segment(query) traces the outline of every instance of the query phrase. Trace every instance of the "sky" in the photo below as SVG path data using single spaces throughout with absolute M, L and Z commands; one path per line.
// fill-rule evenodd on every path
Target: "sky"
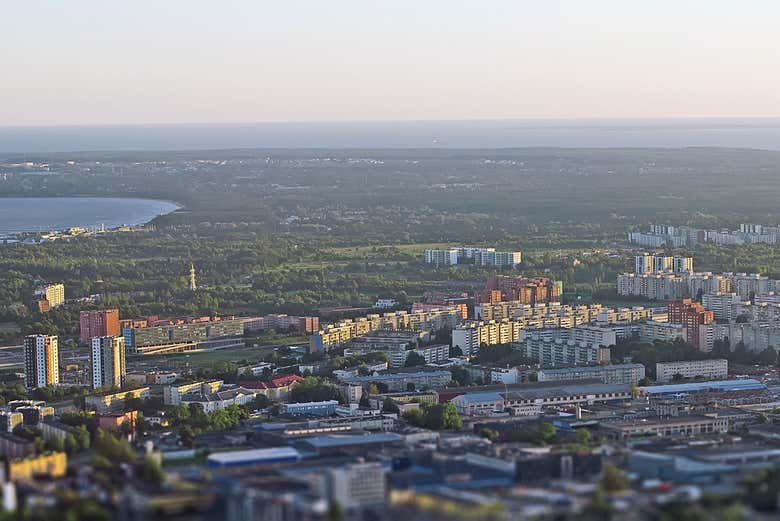
M 28 0 L 5 3 L 0 16 L 0 126 L 298 121 L 356 121 L 569 118 L 780 117 L 780 69 L 778 65 L 780 2 L 751 0 L 619 1 L 595 0 L 384 0 L 163 0 Z

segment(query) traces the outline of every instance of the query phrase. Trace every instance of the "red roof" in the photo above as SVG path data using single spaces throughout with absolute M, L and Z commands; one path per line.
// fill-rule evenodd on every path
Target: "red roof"
M 239 380 L 238 385 L 251 389 L 270 389 L 288 386 L 304 379 L 296 375 L 283 375 L 285 376 L 280 376 L 273 379 L 268 382 L 249 380 Z

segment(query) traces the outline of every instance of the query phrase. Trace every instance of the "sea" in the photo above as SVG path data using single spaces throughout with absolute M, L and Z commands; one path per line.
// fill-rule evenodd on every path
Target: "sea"
M 718 147 L 780 150 L 780 118 L 683 118 L 675 119 L 486 120 L 311 123 L 180 124 L 35 127 L 0 127 L 0 154 L 24 154 L 85 151 L 143 151 L 251 148 L 482 148 L 549 147 L 596 148 L 645 148 Z
M 115 228 L 125 225 L 134 225 L 145 224 L 158 216 L 174 212 L 179 206 L 175 203 L 162 200 L 106 197 L 0 197 L 0 237 L 6 237 L 25 232 L 40 232 L 61 231 L 71 227 L 80 227 L 88 229 L 99 229 L 102 225 L 107 229 Z

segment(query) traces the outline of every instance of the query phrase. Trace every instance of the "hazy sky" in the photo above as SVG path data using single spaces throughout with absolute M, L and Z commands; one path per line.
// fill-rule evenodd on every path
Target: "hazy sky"
M 620 117 L 725 116 L 780 116 L 780 2 L 745 0 L 571 0 L 409 0 L 208 0 L 22 0 L 5 2 L 0 15 L 0 125 L 178 122 L 220 122 Z

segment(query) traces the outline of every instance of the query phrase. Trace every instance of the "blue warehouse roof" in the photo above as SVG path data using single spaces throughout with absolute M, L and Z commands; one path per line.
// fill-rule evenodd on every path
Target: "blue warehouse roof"
M 750 390 L 762 390 L 767 389 L 765 385 L 759 381 L 754 379 L 737 379 L 735 380 L 724 380 L 664 385 L 648 386 L 640 387 L 640 391 L 644 394 L 655 395 L 680 394 L 703 392 L 709 391 L 714 392 L 730 392 Z

